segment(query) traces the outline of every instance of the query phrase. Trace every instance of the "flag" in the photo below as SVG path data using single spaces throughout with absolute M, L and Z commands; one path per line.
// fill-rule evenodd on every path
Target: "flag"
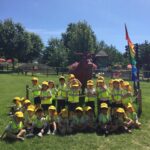
M 126 25 L 125 26 L 125 32 L 126 38 L 129 48 L 130 59 L 132 67 L 132 81 L 137 81 L 137 75 L 136 60 L 136 54 L 134 45 L 130 39 Z

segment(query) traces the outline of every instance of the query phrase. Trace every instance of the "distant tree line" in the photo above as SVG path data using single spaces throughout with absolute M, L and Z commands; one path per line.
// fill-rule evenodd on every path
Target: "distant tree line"
M 19 23 L 14 23 L 11 19 L 7 19 L 0 22 L 0 57 L 3 57 L 7 59 L 11 58 L 12 59 L 16 59 L 20 62 L 31 62 L 36 61 L 47 64 L 53 67 L 65 67 L 74 62 L 80 60 L 79 56 L 75 55 L 76 52 L 84 52 L 82 53 L 89 52 L 95 54 L 102 50 L 108 54 L 108 59 L 109 65 L 120 64 L 125 66 L 130 62 L 125 56 L 127 55 L 118 51 L 115 47 L 111 45 L 107 45 L 104 41 L 98 41 L 95 34 L 92 29 L 90 25 L 88 25 L 86 21 L 75 23 L 69 23 L 65 32 L 61 34 L 61 38 L 53 38 L 49 39 L 47 47 L 44 45 L 39 35 L 35 34 L 36 33 L 29 32 Z M 143 42 L 145 43 L 139 44 L 140 54 L 140 61 L 141 67 L 149 68 L 150 60 L 150 43 L 147 41 Z

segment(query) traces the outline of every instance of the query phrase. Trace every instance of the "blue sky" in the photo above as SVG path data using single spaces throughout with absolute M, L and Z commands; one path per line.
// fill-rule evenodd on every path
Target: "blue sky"
M 92 28 L 98 40 L 104 40 L 107 44 L 111 44 L 115 46 L 118 50 L 123 52 L 126 44 L 124 28 L 124 23 L 126 23 L 128 28 L 129 35 L 133 43 L 141 43 L 146 40 L 150 41 L 150 8 L 150 0 L 0 0 L 0 20 L 3 20 L 7 18 L 12 18 L 16 22 L 22 23 L 26 30 L 34 32 L 40 35 L 44 43 L 46 44 L 48 40 L 53 37 L 61 37 L 61 33 L 65 31 L 68 24 L 72 22 L 77 23 L 75 22 L 86 20 Z

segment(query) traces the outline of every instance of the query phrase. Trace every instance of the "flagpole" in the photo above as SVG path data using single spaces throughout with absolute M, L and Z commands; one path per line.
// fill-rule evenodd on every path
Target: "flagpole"
M 136 63 L 137 71 L 137 80 L 138 78 L 137 83 L 137 88 L 140 89 L 140 81 L 139 72 L 140 74 L 139 67 L 139 53 L 138 44 L 135 44 L 136 57 L 135 55 L 136 59 L 137 65 Z
M 127 51 L 129 51 L 129 54 L 132 67 L 132 78 L 134 89 L 134 93 L 136 96 L 136 101 L 138 105 L 138 116 L 141 116 L 142 110 L 142 101 L 141 92 L 140 85 L 140 81 L 139 72 L 140 74 L 139 67 L 139 57 L 138 44 L 133 44 L 129 37 L 127 27 L 125 23 L 125 33 L 127 42 L 128 42 Z
M 140 85 L 140 75 L 139 77 L 140 72 L 139 59 L 139 49 L 138 44 L 135 44 L 136 58 L 137 65 L 136 63 L 137 71 L 137 82 L 136 80 L 137 84 L 137 88 L 136 86 L 137 90 L 136 88 L 137 92 L 137 100 L 139 105 L 138 110 L 138 116 L 140 117 L 142 113 L 142 99 Z

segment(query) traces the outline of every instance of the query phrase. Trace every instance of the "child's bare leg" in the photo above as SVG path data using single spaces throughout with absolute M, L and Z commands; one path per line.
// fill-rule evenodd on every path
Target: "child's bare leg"
M 24 140 L 24 137 L 26 133 L 26 131 L 27 130 L 23 129 L 17 134 L 16 138 L 17 136 L 17 140 L 18 139 Z

